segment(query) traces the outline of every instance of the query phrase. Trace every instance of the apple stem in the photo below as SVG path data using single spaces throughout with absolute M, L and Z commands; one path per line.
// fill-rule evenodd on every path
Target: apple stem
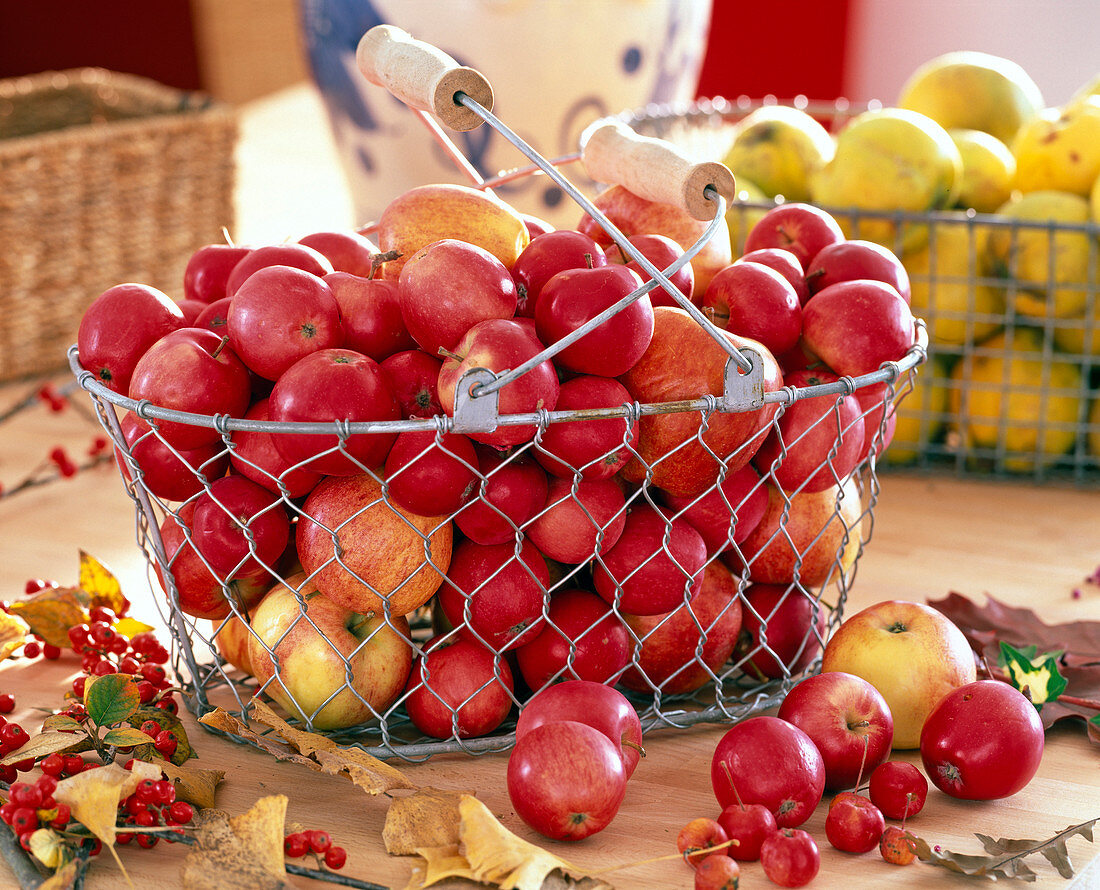
M 402 256 L 402 252 L 395 250 L 391 250 L 375 254 L 371 259 L 371 269 L 369 278 L 373 280 L 379 267 L 385 263 L 397 259 Z
M 740 809 L 743 811 L 747 809 L 740 796 L 735 782 L 733 778 L 732 773 L 727 762 L 724 759 L 721 763 L 721 767 L 725 774 L 729 782 L 734 795 Z
M 641 758 L 646 758 L 646 752 L 643 746 L 631 740 L 623 738 L 621 741 L 621 746 L 634 750 L 636 750 Z
M 462 357 L 440 345 L 437 350 L 439 355 L 442 355 L 444 358 L 459 362 L 463 361 Z
M 212 358 L 217 359 L 223 349 L 229 341 L 228 335 L 223 335 L 220 342 L 211 354 Z
M 592 254 L 586 252 L 584 255 L 585 264 L 588 269 L 594 269 L 594 260 Z M 621 247 L 620 250 L 621 253 Z
M 869 745 L 869 736 L 865 735 L 863 739 L 864 742 L 860 765 L 855 785 L 855 789 L 858 789 L 861 782 L 863 773 L 865 766 L 867 753 Z M 864 726 L 869 725 L 868 721 L 864 721 L 860 724 L 856 724 L 856 726 Z

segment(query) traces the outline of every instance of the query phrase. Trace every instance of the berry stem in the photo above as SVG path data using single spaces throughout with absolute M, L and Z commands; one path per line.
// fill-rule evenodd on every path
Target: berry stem
M 10 827 L 6 824 L 0 823 L 0 854 L 15 876 L 21 890 L 32 890 L 42 884 L 42 876 L 33 863 L 28 853 L 23 850 Z

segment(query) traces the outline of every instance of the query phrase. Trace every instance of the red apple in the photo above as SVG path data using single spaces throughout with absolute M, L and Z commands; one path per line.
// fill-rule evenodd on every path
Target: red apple
M 890 709 L 881 695 L 867 680 L 844 672 L 830 672 L 813 675 L 801 681 L 786 694 L 776 715 L 801 728 L 815 743 L 825 764 L 826 787 L 833 790 L 855 788 L 890 756 L 893 736 L 893 719 Z
M 543 554 L 556 561 L 573 565 L 587 562 L 598 552 L 606 553 L 620 538 L 626 522 L 625 498 L 619 485 L 613 479 L 576 482 L 552 476 L 549 480 L 545 504 L 527 530 L 527 535 Z
M 185 298 L 196 300 L 208 304 L 213 303 L 227 296 L 227 282 L 234 267 L 250 252 L 251 248 L 243 246 L 228 244 L 215 243 L 201 246 L 191 255 L 185 268 L 183 280 L 183 293 Z
M 779 205 L 767 211 L 753 227 L 746 237 L 744 252 L 748 253 L 763 248 L 776 247 L 790 251 L 798 257 L 803 269 L 807 269 L 820 250 L 831 244 L 845 240 L 843 232 L 836 220 L 827 211 L 806 203 L 792 202 Z
M 229 455 L 220 440 L 186 451 L 179 451 L 166 444 L 152 429 L 149 422 L 128 411 L 121 419 L 120 425 L 132 459 L 139 469 L 142 483 L 149 492 L 162 500 L 182 502 L 202 491 L 204 483 L 220 478 L 228 470 Z M 116 450 L 122 470 L 127 479 L 131 478 L 129 466 L 122 454 Z
M 184 327 L 191 327 L 196 326 L 196 321 L 199 316 L 208 305 L 198 300 L 192 300 L 182 299 L 177 301 L 177 305 L 183 314 L 184 320 Z
M 803 340 L 805 347 L 839 375 L 855 377 L 875 371 L 885 362 L 901 360 L 915 341 L 915 321 L 909 306 L 893 287 L 883 282 L 860 279 L 834 284 L 821 290 L 807 303 L 803 316 Z
M 545 347 L 536 335 L 533 323 L 528 319 L 512 319 L 494 318 L 477 323 L 467 331 L 441 368 L 438 383 L 440 402 L 448 415 L 454 416 L 457 387 L 464 373 L 475 368 L 486 369 L 498 375 L 523 364 L 541 353 Z M 498 411 L 500 416 L 533 412 L 539 409 L 554 410 L 558 396 L 559 386 L 556 369 L 550 360 L 546 359 L 527 372 L 498 391 Z M 495 430 L 488 432 L 469 432 L 470 438 L 500 448 L 506 448 L 532 439 L 538 430 L 535 424 L 500 424 Z
M 526 454 L 505 455 L 487 446 L 475 445 L 483 482 L 477 497 L 471 500 L 453 520 L 464 535 L 479 544 L 498 544 L 514 540 L 516 531 L 523 528 L 547 503 L 548 483 L 546 474 L 542 467 Z
M 354 230 L 327 230 L 310 233 L 298 239 L 298 243 L 313 248 L 325 256 L 337 272 L 349 273 L 356 276 L 370 277 L 373 272 L 373 262 L 379 251 L 369 239 Z
M 521 212 L 520 216 L 523 221 L 528 232 L 531 240 L 538 236 L 552 232 L 557 229 L 553 224 L 542 218 L 531 214 Z
M 525 703 L 517 720 L 515 732 L 517 742 L 530 731 L 543 724 L 571 720 L 587 724 L 604 733 L 614 743 L 619 745 L 627 779 L 634 773 L 642 754 L 642 728 L 636 711 L 624 695 L 606 684 L 585 680 L 565 680 L 540 690 Z
M 300 358 L 320 350 L 341 347 L 344 337 L 339 305 L 330 287 L 317 276 L 289 266 L 276 265 L 262 268 L 249 277 L 235 292 L 230 303 L 227 325 L 231 345 L 248 367 L 266 380 L 275 380 Z
M 347 272 L 337 271 L 326 275 L 322 279 L 330 288 L 339 308 L 344 336 L 342 346 L 362 353 L 379 362 L 398 352 L 415 348 L 417 344 L 406 328 L 401 313 L 399 290 L 394 282 L 355 275 Z
M 478 459 L 470 438 L 456 433 L 439 433 L 430 431 L 405 431 L 398 435 L 386 459 L 384 473 L 390 500 L 408 511 L 424 516 L 443 516 L 453 513 L 475 496 L 479 487 Z
M 384 374 L 401 408 L 402 418 L 428 418 L 444 413 L 438 396 L 438 377 L 443 364 L 442 359 L 431 356 L 419 349 L 408 349 L 391 355 L 380 362 Z
M 294 466 L 283 457 L 276 445 L 277 434 L 264 430 L 234 430 L 231 434 L 232 448 L 230 458 L 234 471 L 273 492 L 285 495 L 289 500 L 304 497 L 322 478 L 321 474 L 305 467 Z M 253 403 L 244 416 L 245 420 L 263 422 L 270 421 L 269 399 L 263 398 Z
M 860 458 L 867 458 L 872 452 L 879 458 L 893 439 L 897 423 L 896 393 L 891 392 L 886 382 L 857 388 L 854 394 L 859 403 L 864 425 L 864 442 Z
M 765 840 L 777 830 L 776 819 L 771 810 L 762 804 L 745 804 L 736 800 L 723 809 L 717 820 L 726 832 L 729 839 L 737 842 L 728 848 L 728 855 L 737 861 L 757 861 L 760 856 L 760 850 Z
M 862 279 L 878 280 L 887 283 L 896 289 L 906 303 L 910 302 L 911 291 L 909 277 L 904 265 L 892 251 L 876 242 L 854 239 L 828 245 L 817 254 L 806 271 L 806 280 L 812 296 L 827 287 L 838 282 Z
M 141 283 L 115 285 L 102 293 L 84 311 L 78 327 L 77 342 L 82 367 L 95 376 L 96 380 L 116 392 L 127 395 L 134 367 L 147 350 L 165 335 L 184 326 L 183 312 L 177 304 L 161 291 Z
M 820 602 L 793 586 L 762 584 L 752 584 L 745 590 L 742 632 L 738 647 L 738 655 L 748 658 L 742 669 L 751 677 L 762 679 L 775 679 L 790 675 L 796 675 L 806 669 L 822 651 L 826 622 L 826 609 Z
M 630 507 L 621 535 L 613 545 L 604 548 L 602 557 L 593 568 L 593 582 L 597 593 L 624 613 L 650 615 L 668 612 L 685 603 L 700 587 L 706 557 L 706 547 L 699 533 L 684 520 L 674 518 L 669 511 L 655 508 L 643 501 Z
M 885 829 L 885 819 L 883 813 L 867 798 L 857 794 L 835 801 L 829 808 L 825 823 L 826 835 L 832 846 L 839 850 L 855 854 L 862 854 L 876 848 L 879 844 Z
M 483 644 L 498 652 L 519 647 L 536 638 L 544 626 L 543 603 L 551 580 L 544 558 L 532 543 L 524 540 L 517 555 L 515 544 L 482 545 L 463 540 L 454 548 L 446 578 L 437 595 L 437 603 L 452 626 L 466 629 Z
M 601 247 L 589 236 L 573 230 L 557 230 L 547 233 L 548 237 L 539 237 L 537 245 L 532 241 L 519 256 L 510 271 L 516 284 L 518 300 L 516 316 L 534 318 L 536 305 L 543 287 L 556 273 L 568 269 L 590 268 L 607 265 L 607 259 Z
M 773 268 L 762 264 L 740 261 L 730 265 L 716 274 L 703 297 L 703 306 L 716 325 L 738 335 L 760 342 L 775 355 L 784 354 L 798 342 L 802 325 L 802 310 L 798 295 L 787 279 Z
M 254 248 L 241 258 L 229 274 L 226 285 L 226 296 L 233 296 L 247 278 L 262 268 L 275 265 L 291 266 L 321 278 L 334 270 L 332 264 L 322 253 L 306 245 L 287 242 L 278 244 L 266 245 Z
M 547 471 L 555 475 L 572 478 L 577 471 L 583 479 L 604 479 L 612 476 L 628 462 L 638 437 L 638 420 L 629 426 L 625 417 L 581 420 L 557 421 L 548 424 L 533 454 Z M 582 412 L 623 406 L 631 403 L 630 393 L 619 382 L 610 378 L 582 374 L 561 384 L 555 410 Z
M 570 269 L 557 273 L 543 286 L 535 311 L 536 329 L 540 340 L 548 345 L 555 344 L 618 303 L 641 286 L 641 279 L 624 265 L 608 265 L 592 268 Z M 558 352 L 554 358 L 555 364 L 576 373 L 615 377 L 626 372 L 647 349 L 653 334 L 653 312 L 650 297 L 646 294 L 618 310 L 594 329 Z
M 562 677 L 599 683 L 615 683 L 630 660 L 630 641 L 626 627 L 603 599 L 587 590 L 571 588 L 555 592 L 548 602 L 547 617 L 538 634 L 524 643 L 516 652 L 519 670 L 528 686 L 534 690 L 540 690 Z
M 226 335 L 228 331 L 228 316 L 229 308 L 232 302 L 232 298 L 224 297 L 206 305 L 202 312 L 198 315 L 191 326 L 209 329 L 220 336 Z
M 685 251 L 676 241 L 665 235 L 649 233 L 631 235 L 627 241 L 659 270 L 664 271 L 683 255 Z M 699 305 L 702 292 L 696 292 L 694 268 L 689 262 L 670 276 L 669 281 L 687 301 Z M 608 247 L 609 261 L 626 265 L 638 275 L 643 283 L 650 281 L 653 277 L 637 262 L 616 245 Z M 652 305 L 676 306 L 680 305 L 660 284 L 649 293 Z
M 799 297 L 800 304 L 804 305 L 810 296 L 810 291 L 805 278 L 804 270 L 797 256 L 790 251 L 782 248 L 774 247 L 770 248 L 759 248 L 743 255 L 734 262 L 735 264 L 752 262 L 767 266 L 780 273 L 791 285 L 795 290 Z
M 709 558 L 729 548 L 731 541 L 736 544 L 743 542 L 764 516 L 768 500 L 767 490 L 759 474 L 750 463 L 729 475 L 714 487 L 697 496 L 683 497 L 659 491 L 658 496 L 663 504 L 687 521 L 702 536 Z
M 192 543 L 214 571 L 224 575 L 250 574 L 262 568 L 274 570 L 289 541 L 290 519 L 280 497 L 243 476 L 232 475 L 213 481 L 196 501 L 192 524 Z
M 761 472 L 767 474 L 785 491 L 820 491 L 846 480 L 865 456 L 865 434 L 862 407 L 854 394 L 809 396 L 800 398 L 786 406 L 753 460 Z M 784 376 L 784 385 L 798 389 L 833 383 L 840 378 L 826 369 L 792 371 Z
M 276 382 L 270 396 L 269 409 L 271 419 L 278 422 L 387 421 L 401 419 L 400 408 L 377 362 L 357 352 L 343 349 L 324 349 L 305 356 L 285 371 Z M 275 445 L 286 461 L 292 464 L 302 463 L 311 471 L 333 475 L 353 475 L 382 466 L 396 436 L 393 432 L 355 434 L 341 441 L 337 434 L 286 433 L 275 437 Z
M 622 618 L 640 643 L 633 662 L 621 679 L 621 686 L 636 692 L 651 693 L 657 689 L 664 695 L 678 695 L 693 692 L 714 681 L 734 651 L 742 625 L 742 607 L 738 595 L 738 582 L 721 563 L 712 562 L 704 569 L 702 582 L 689 601 L 669 613 L 647 616 L 624 614 Z
M 129 388 L 129 397 L 139 401 L 144 399 L 157 406 L 205 416 L 208 422 L 157 421 L 160 434 L 167 443 L 180 450 L 191 450 L 220 440 L 220 435 L 211 418 L 218 414 L 239 417 L 246 411 L 251 400 L 251 377 L 247 368 L 225 341 L 211 331 L 194 328 L 182 328 L 167 334 L 150 346 L 134 367 Z

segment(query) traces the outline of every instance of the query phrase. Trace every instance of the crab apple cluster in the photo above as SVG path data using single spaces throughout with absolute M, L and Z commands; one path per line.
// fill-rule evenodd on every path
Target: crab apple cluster
M 72 693 L 79 699 L 83 698 L 85 684 L 89 677 L 120 673 L 138 676 L 137 689 L 142 704 L 152 704 L 176 714 L 178 706 L 168 690 L 172 684 L 163 665 L 169 660 L 169 652 L 151 631 L 140 632 L 128 638 L 114 627 L 115 614 L 105 607 L 95 607 L 89 613 L 90 622 L 72 626 L 68 633 L 72 650 L 81 656 L 82 674 L 73 680 Z M 70 705 L 69 710 L 82 707 L 78 701 Z
M 30 834 L 42 827 L 64 829 L 70 820 L 70 810 L 68 805 L 57 802 L 53 796 L 58 784 L 58 776 L 44 772 L 35 782 L 15 782 L 11 784 L 7 801 L 0 806 L 0 820 L 10 827 L 24 849 L 29 849 Z
M 123 830 L 117 834 L 116 842 L 122 844 L 136 842 L 139 847 L 148 849 L 157 845 L 162 836 L 167 843 L 175 842 L 174 832 L 161 833 L 141 832 L 140 828 L 152 828 L 160 826 L 177 828 L 176 833 L 183 833 L 178 827 L 190 823 L 194 815 L 194 809 L 190 803 L 176 799 L 176 789 L 172 782 L 164 778 L 158 779 L 143 779 L 131 794 L 119 801 L 117 825 Z
M 333 844 L 331 836 L 327 831 L 316 829 L 292 832 L 284 838 L 284 854 L 289 858 L 300 858 L 311 854 L 319 858 L 329 869 L 338 870 L 346 865 L 347 853 L 345 848 Z

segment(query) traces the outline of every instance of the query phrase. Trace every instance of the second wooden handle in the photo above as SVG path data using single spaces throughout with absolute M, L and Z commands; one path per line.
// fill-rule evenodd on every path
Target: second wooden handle
M 375 26 L 365 33 L 358 44 L 356 58 L 358 68 L 368 81 L 386 89 L 397 98 L 414 108 L 434 113 L 448 127 L 457 131 L 472 130 L 482 123 L 482 119 L 469 109 L 455 101 L 456 92 L 463 92 L 490 111 L 493 106 L 493 90 L 488 81 L 476 70 L 459 65 L 454 59 L 430 44 L 415 39 L 400 28 L 384 24 Z
M 717 207 L 717 203 L 706 195 L 706 188 L 711 187 L 729 203 L 736 195 L 735 178 L 728 168 L 717 162 L 693 162 L 667 141 L 637 134 L 623 123 L 615 121 L 594 125 L 585 135 L 582 147 L 582 160 L 589 176 L 599 182 L 621 185 L 640 197 L 680 207 L 699 220 L 713 220 Z

